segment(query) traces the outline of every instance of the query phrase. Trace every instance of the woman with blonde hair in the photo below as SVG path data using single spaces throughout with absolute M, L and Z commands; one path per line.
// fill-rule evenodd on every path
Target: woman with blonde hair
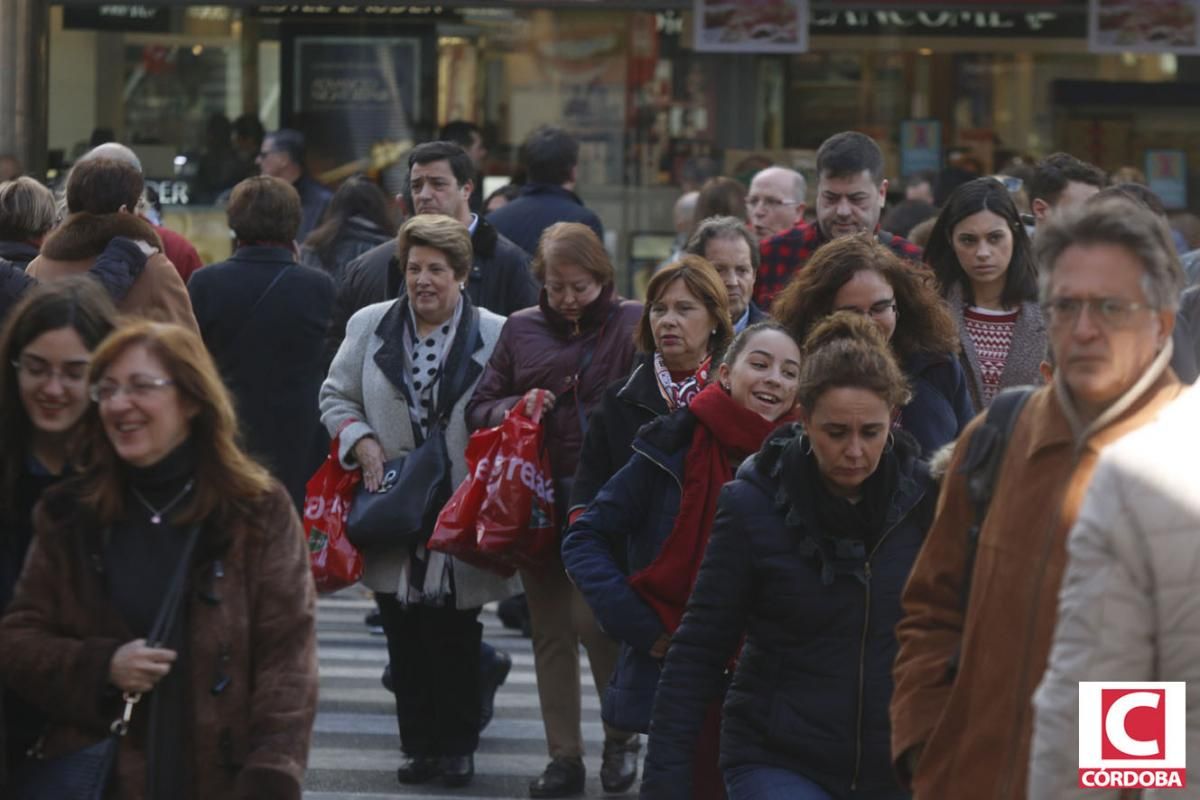
M 286 491 L 237 447 L 234 407 L 198 335 L 178 325 L 141 321 L 119 329 L 95 349 L 89 370 L 90 395 L 97 407 L 83 422 L 79 474 L 49 491 L 35 511 L 35 537 L 7 615 L 0 624 L 3 680 L 46 712 L 50 723 L 41 748 L 47 757 L 69 753 L 105 738 L 114 720 L 132 712 L 132 722 L 118 749 L 115 783 L 117 798 L 170 797 L 300 798 L 316 702 L 317 675 L 313 586 L 302 527 Z M 173 597 L 180 607 L 170 615 Z

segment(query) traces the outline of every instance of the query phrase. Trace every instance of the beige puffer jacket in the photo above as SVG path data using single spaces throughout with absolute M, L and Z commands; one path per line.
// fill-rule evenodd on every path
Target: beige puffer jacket
M 1161 791 L 1145 790 L 1142 800 L 1200 798 L 1200 478 L 1195 459 L 1200 449 L 1200 389 L 1190 389 L 1163 412 L 1159 419 L 1117 442 L 1104 452 L 1068 542 L 1069 562 L 1059 599 L 1058 620 L 1048 669 L 1034 697 L 1036 719 L 1029 777 L 1028 800 L 1101 799 L 1120 797 L 1120 789 L 1078 789 L 1078 681 L 1187 681 L 1187 789 Z

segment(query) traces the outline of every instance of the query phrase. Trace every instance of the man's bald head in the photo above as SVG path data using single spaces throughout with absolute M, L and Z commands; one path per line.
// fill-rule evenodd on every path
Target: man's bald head
M 757 237 L 763 239 L 790 229 L 803 220 L 807 187 L 803 175 L 787 167 L 773 166 L 759 171 L 753 178 L 746 200 L 750 223 Z
M 108 159 L 132 165 L 139 173 L 144 173 L 140 160 L 133 150 L 122 144 L 115 142 L 108 142 L 95 147 L 80 158 L 77 163 L 83 162 L 95 159 Z
M 673 212 L 673 221 L 676 232 L 680 234 L 689 234 L 695 224 L 694 215 L 699 195 L 698 191 L 691 191 L 685 193 L 678 198 L 674 205 Z

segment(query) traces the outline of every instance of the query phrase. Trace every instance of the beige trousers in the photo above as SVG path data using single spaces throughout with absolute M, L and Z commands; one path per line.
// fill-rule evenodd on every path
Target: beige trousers
M 521 574 L 531 618 L 533 648 L 538 691 L 549 754 L 552 759 L 583 757 L 583 744 L 581 726 L 581 675 L 578 647 L 581 640 L 586 649 L 597 694 L 602 696 L 616 664 L 619 645 L 602 632 L 579 590 L 570 581 L 559 557 L 556 553 L 552 561 L 536 572 L 522 570 Z M 604 725 L 606 739 L 627 740 L 631 734 Z

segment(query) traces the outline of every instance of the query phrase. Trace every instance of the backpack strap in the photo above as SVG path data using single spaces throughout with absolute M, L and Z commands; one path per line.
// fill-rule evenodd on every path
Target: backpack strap
M 982 527 L 985 521 L 1009 441 L 1022 410 L 1036 388 L 1029 386 L 1008 388 L 996 395 L 988 409 L 983 423 L 974 431 L 966 444 L 968 449 L 961 471 L 965 476 L 966 490 L 974 510 L 972 522 L 967 532 L 965 564 L 961 591 L 960 606 L 965 620 L 970 597 L 972 579 Z M 947 668 L 952 679 L 957 672 L 961 657 L 961 644 L 951 658 Z

